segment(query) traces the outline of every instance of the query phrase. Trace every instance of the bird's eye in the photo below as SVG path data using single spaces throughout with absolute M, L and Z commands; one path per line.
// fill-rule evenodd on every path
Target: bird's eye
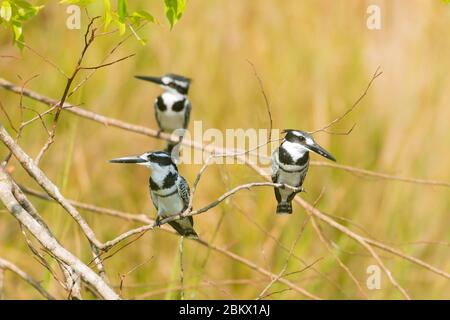
M 304 142 L 305 141 L 305 137 L 301 136 L 298 137 L 299 141 Z

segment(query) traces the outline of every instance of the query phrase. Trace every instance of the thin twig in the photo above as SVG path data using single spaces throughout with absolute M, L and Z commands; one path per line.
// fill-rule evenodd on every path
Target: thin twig
M 349 275 L 350 279 L 354 282 L 360 293 L 365 299 L 368 299 L 368 297 L 364 290 L 362 288 L 359 282 L 354 275 L 350 270 L 340 258 L 332 249 L 328 243 L 325 239 L 321 231 L 316 222 L 314 217 L 312 217 L 312 225 L 318 236 L 320 240 L 325 246 L 330 253 L 331 253 L 338 263 L 341 268 Z
M 0 123 L 0 139 L 9 149 L 32 178 L 54 199 L 76 220 L 88 239 L 98 247 L 102 245 L 96 238 L 93 231 L 90 228 L 86 222 L 72 205 L 66 201 L 55 184 L 54 185 L 41 170 L 40 168 L 36 166 L 34 162 L 13 140 L 2 125 Z
M 0 165 L 0 200 L 8 210 L 36 239 L 50 254 L 68 266 L 75 272 L 81 276 L 84 281 L 96 289 L 103 298 L 108 299 L 119 299 L 119 296 L 111 289 L 107 283 L 92 270 L 59 243 L 48 230 L 40 223 L 22 206 L 18 202 L 13 193 L 13 186 L 10 178 L 4 167 Z
M 311 268 L 318 262 L 324 258 L 320 257 L 314 261 L 310 264 L 305 266 L 305 267 L 300 270 L 289 273 L 284 275 L 285 276 L 289 276 L 289 275 L 301 273 Z M 258 296 L 257 300 L 261 300 L 266 298 L 275 294 L 281 293 L 283 292 L 292 290 L 291 288 L 287 288 L 285 289 L 281 289 L 283 290 L 273 292 Z M 279 277 L 281 277 L 282 273 L 280 273 Z
M 56 113 L 55 113 L 50 134 L 46 142 L 39 152 L 35 159 L 36 166 L 38 165 L 45 152 L 46 152 L 54 141 L 56 132 L 57 124 L 66 99 L 67 98 L 73 81 L 78 73 L 81 69 L 81 65 L 87 51 L 90 46 L 95 38 L 95 33 L 96 29 L 94 27 L 91 31 L 91 28 L 95 20 L 100 17 L 95 17 L 90 20 L 84 38 L 84 45 L 77 63 L 72 73 L 67 79 L 63 92 L 62 97 L 56 105 Z M 90 35 L 88 39 L 89 33 Z
M 142 266 L 146 264 L 153 259 L 153 256 L 150 257 L 150 258 L 134 267 L 130 270 L 124 274 L 119 274 L 120 283 L 119 288 L 119 292 L 122 297 L 123 295 L 123 293 L 122 293 L 124 285 L 123 286 L 126 277 Z
M 67 199 L 76 207 L 100 214 L 110 215 L 114 217 L 144 223 L 147 224 L 137 229 L 134 229 L 121 235 L 120 240 L 117 238 L 112 245 L 116 245 L 117 243 L 135 234 L 142 234 L 147 231 L 153 229 L 155 221 L 142 214 L 133 214 L 96 206 L 89 204 L 83 203 Z M 225 255 L 231 259 L 236 260 L 252 269 L 255 269 L 262 274 L 267 276 L 270 273 L 270 280 L 277 276 L 261 268 L 256 268 L 255 265 L 244 258 L 237 255 L 226 249 L 215 246 L 203 240 L 194 241 L 210 249 Z M 33 191 L 30 194 L 46 200 L 54 200 L 40 193 Z M 171 234 L 176 235 L 176 232 L 165 225 L 162 225 L 160 229 Z M 110 247 L 111 244 L 105 243 L 105 247 Z M 305 266 L 310 265 L 305 262 L 304 263 Z M 285 281 L 280 279 L 281 283 Z M 25 189 L 28 193 L 30 190 Z M 294 289 L 292 290 L 299 291 L 298 289 Z M 290 283 L 286 284 L 290 287 Z M 107 257 L 102 260 L 105 260 Z
M 76 106 L 71 104 L 65 103 L 64 108 L 67 108 L 67 111 L 83 118 L 97 122 L 109 127 L 114 127 L 150 137 L 172 142 L 179 142 L 178 139 L 171 138 L 171 134 L 161 133 L 157 130 L 129 123 L 119 120 L 101 115 Z M 311 160 L 310 166 L 328 167 L 377 178 L 400 181 L 420 185 L 429 185 L 446 187 L 450 188 L 450 182 L 434 180 L 410 178 L 367 170 L 351 166 Z M 219 155 L 223 154 L 229 156 L 235 156 L 240 157 L 249 151 L 240 151 L 243 153 L 238 153 L 234 150 L 230 150 L 222 148 L 214 147 L 210 145 L 206 146 L 200 143 L 184 138 L 181 142 L 183 145 Z M 48 105 L 53 105 L 58 102 L 51 98 L 42 95 L 30 90 L 26 89 L 22 93 L 31 99 L 39 101 Z M 0 87 L 19 94 L 21 93 L 20 87 L 4 79 L 0 78 Z M 271 158 L 259 155 L 262 159 L 267 160 Z M 265 172 L 262 176 L 268 176 Z
M 115 119 L 103 116 L 93 112 L 66 104 L 65 106 L 70 108 L 68 111 L 84 118 L 92 120 L 106 125 L 116 127 L 128 131 L 173 142 L 178 142 L 171 139 L 171 135 L 163 133 L 159 134 L 158 130 L 154 130 L 144 127 L 128 123 Z M 354 167 L 317 161 L 311 161 L 311 166 L 324 166 L 331 167 L 349 172 L 383 179 L 399 181 L 421 185 L 428 185 L 446 187 L 450 187 L 450 183 L 442 181 L 408 178 L 376 172 Z M 374 241 L 372 244 L 384 250 L 392 253 L 402 258 L 409 257 L 406 259 L 433 272 L 450 279 L 450 275 L 444 271 L 440 270 L 421 260 L 405 254 L 389 246 L 383 246 L 383 244 L 367 238 L 365 239 L 369 241 Z M 226 153 L 226 149 L 212 148 L 184 138 L 181 143 L 187 146 L 206 151 L 213 151 L 217 154 Z M 55 100 L 26 89 L 23 94 L 33 99 L 49 105 L 55 104 Z M 0 78 L 0 87 L 2 87 L 16 93 L 21 93 L 20 87 Z M 269 178 L 265 172 L 258 168 L 256 171 L 264 178 Z M 229 154 L 234 152 L 228 151 Z
M 55 296 L 54 298 L 47 290 L 42 287 L 38 281 L 37 281 L 32 277 L 17 266 L 11 262 L 4 259 L 0 258 L 0 276 L 2 284 L 3 286 L 3 272 L 4 270 L 8 270 L 14 273 L 24 280 L 24 281 L 28 283 L 33 287 L 45 298 L 49 300 L 55 300 Z M 2 290 L 1 290 L 4 286 L 0 287 L 0 300 L 2 295 Z
M 338 229 L 342 232 L 348 235 L 358 241 L 362 245 L 376 258 L 376 255 L 371 248 L 364 245 L 370 242 L 365 242 L 366 238 L 360 236 L 356 237 L 352 232 L 345 227 L 339 224 L 325 215 L 324 215 L 318 211 L 313 211 L 313 214 L 332 226 Z M 387 269 L 383 268 L 391 282 L 398 287 L 403 294 L 402 288 L 397 285 L 394 279 L 390 277 L 390 273 Z M 101 116 L 95 115 L 93 119 L 97 121 L 102 122 L 99 120 L 106 120 Z M 257 167 L 257 172 L 263 176 L 267 178 L 266 174 Z M 134 131 L 138 126 L 131 125 L 128 129 L 132 129 L 129 131 Z M 202 149 L 208 149 L 199 144 L 197 147 Z M 303 200 L 297 196 L 296 201 L 298 202 Z M 256 167 L 247 161 L 247 163 L 251 167 Z M 82 109 L 82 113 L 86 116 L 86 111 Z M 165 139 L 170 139 L 170 137 L 165 137 L 167 138 L 161 137 Z M 152 132 L 152 130 L 146 131 L 147 133 Z M 370 243 L 375 246 L 377 246 L 372 242 Z M 102 123 L 108 123 L 105 121 Z M 114 123 L 118 125 L 118 122 Z M 308 205 L 305 201 L 305 205 Z M 151 135 L 150 133 L 146 135 Z M 107 124 L 111 124 L 110 122 Z
M 368 91 L 370 88 L 375 79 L 379 77 L 382 73 L 382 71 L 380 71 L 380 67 L 377 67 L 377 68 L 371 79 L 368 84 L 365 90 L 359 98 L 354 102 L 350 108 L 346 110 L 343 114 L 336 118 L 332 121 L 323 127 L 319 129 L 309 132 L 310 134 L 314 134 L 321 131 L 324 132 L 329 128 L 335 124 L 340 121 L 355 109 L 363 98 L 367 95 Z M 353 128 L 349 131 L 351 132 Z
M 272 116 L 271 111 L 270 104 L 268 98 L 266 94 L 262 80 L 259 75 L 254 64 L 249 60 L 246 61 L 251 65 L 254 74 L 257 79 L 260 89 L 261 92 L 263 96 L 265 104 L 269 119 L 269 132 L 268 141 L 272 140 L 271 139 L 273 124 Z
M 53 62 L 48 58 L 41 54 L 30 46 L 24 42 L 20 42 L 23 46 L 39 57 L 44 61 L 54 68 L 61 74 L 66 78 L 70 78 L 69 77 L 57 64 Z
M 272 280 L 262 291 L 255 300 L 259 300 L 266 296 L 267 291 L 268 291 L 277 280 L 282 277 L 286 270 L 288 266 L 290 260 L 294 252 L 294 250 L 296 246 L 306 227 L 306 226 L 310 219 L 310 215 L 308 215 L 304 220 L 299 233 L 292 244 L 287 257 L 285 261 L 284 265 L 282 269 L 279 273 L 277 277 Z M 323 189 L 319 196 L 314 203 L 313 206 L 316 206 L 318 202 L 321 198 L 323 194 Z
M 406 299 L 410 299 L 410 297 L 403 287 L 400 286 L 394 278 L 391 273 L 384 264 L 378 255 L 373 249 L 367 239 L 354 232 L 325 215 L 315 208 L 310 204 L 300 197 L 297 196 L 293 199 L 304 208 L 308 212 L 312 213 L 316 217 L 345 234 L 356 241 L 362 246 L 370 253 L 380 266 L 387 276 L 392 285 L 397 288 Z M 247 162 L 247 164 L 250 168 L 254 169 L 257 173 L 262 174 L 262 170 L 253 163 Z M 264 177 L 268 180 L 270 178 Z
M 80 67 L 80 70 L 94 70 L 109 66 L 110 66 L 117 63 L 132 57 L 136 55 L 135 53 L 128 55 L 124 57 L 117 59 L 111 62 L 106 63 L 91 67 Z
M 181 287 L 180 294 L 180 300 L 184 300 L 185 299 L 184 292 L 184 277 L 183 258 L 183 243 L 184 237 L 182 236 L 180 237 L 179 248 L 179 254 L 180 272 L 180 289 Z

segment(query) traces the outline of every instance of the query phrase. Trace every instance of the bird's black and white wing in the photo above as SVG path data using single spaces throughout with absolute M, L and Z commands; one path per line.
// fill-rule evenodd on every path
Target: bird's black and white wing
M 183 211 L 187 209 L 189 205 L 190 199 L 190 189 L 188 184 L 184 177 L 183 178 L 180 174 L 179 176 L 179 180 L 177 184 L 179 194 L 182 199 L 184 205 L 183 210 Z M 187 218 L 192 226 L 193 226 L 193 216 L 189 216 L 185 218 Z
M 273 153 L 272 156 L 272 182 L 274 183 L 278 183 L 280 169 L 279 166 L 279 148 L 276 148 Z M 278 202 L 280 202 L 282 200 L 279 188 L 274 188 L 275 196 Z
M 158 211 L 158 198 L 152 190 L 150 188 L 150 194 L 152 202 L 156 210 Z
M 276 183 L 278 182 L 279 170 L 279 148 L 276 148 L 272 154 L 272 182 Z
M 160 129 L 162 130 L 161 122 L 160 118 L 160 114 L 158 105 L 161 103 L 164 103 L 161 97 L 162 96 L 160 96 L 155 99 L 154 106 L 155 118 Z
M 190 115 L 192 107 L 192 106 L 189 100 L 187 98 L 185 101 L 185 110 L 184 119 L 183 128 L 186 130 L 189 124 Z
M 190 198 L 190 189 L 188 184 L 186 180 L 181 176 L 179 176 L 179 179 L 177 183 L 178 191 L 179 194 L 182 199 L 184 206 L 183 210 L 184 210 L 188 207 Z

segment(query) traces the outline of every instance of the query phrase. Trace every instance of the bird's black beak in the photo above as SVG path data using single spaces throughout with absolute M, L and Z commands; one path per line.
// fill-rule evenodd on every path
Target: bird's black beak
M 309 144 L 304 145 L 310 150 L 330 160 L 335 161 L 336 161 L 335 157 L 322 147 L 316 143 L 315 143 L 311 145 Z
M 152 82 L 159 85 L 163 85 L 162 78 L 158 77 L 148 76 L 142 76 L 136 75 L 135 78 L 146 81 Z
M 138 156 L 132 156 L 128 157 L 116 158 L 109 161 L 111 163 L 133 163 L 138 164 L 146 162 L 146 160 Z

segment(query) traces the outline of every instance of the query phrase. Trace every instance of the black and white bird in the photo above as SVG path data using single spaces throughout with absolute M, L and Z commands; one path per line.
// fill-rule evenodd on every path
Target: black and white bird
M 306 132 L 298 130 L 287 129 L 283 131 L 286 135 L 281 144 L 272 154 L 272 182 L 287 185 L 298 188 L 302 186 L 308 170 L 309 164 L 309 152 L 312 151 L 320 155 L 333 161 L 337 160 L 327 151 L 315 142 L 312 136 Z M 292 201 L 297 192 L 287 188 L 275 188 L 275 195 L 278 203 L 276 211 L 277 214 L 292 214 Z
M 190 192 L 188 182 L 178 172 L 178 170 L 169 153 L 162 151 L 157 151 L 153 152 L 148 152 L 138 156 L 123 157 L 110 160 L 113 163 L 132 163 L 142 165 L 151 169 L 151 175 L 149 179 L 150 194 L 153 203 L 157 211 L 157 218 L 156 220 L 157 226 L 162 219 L 182 213 L 189 206 Z M 199 238 L 193 227 L 193 216 L 183 217 L 183 218 L 168 222 L 180 235 L 190 238 Z
M 147 76 L 134 76 L 138 79 L 152 82 L 161 86 L 165 91 L 156 98 L 154 105 L 156 119 L 161 132 L 171 133 L 178 129 L 187 129 L 188 125 L 192 106 L 187 97 L 191 81 L 192 80 L 183 76 L 169 73 L 161 77 Z M 174 144 L 168 144 L 168 151 L 170 151 Z

